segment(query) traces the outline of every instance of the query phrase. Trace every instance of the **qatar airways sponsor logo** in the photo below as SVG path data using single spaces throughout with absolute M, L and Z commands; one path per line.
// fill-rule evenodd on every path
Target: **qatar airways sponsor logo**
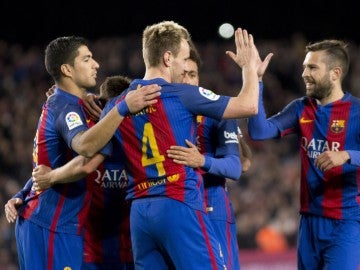
M 126 170 L 122 170 L 114 169 L 110 170 L 106 169 L 103 174 L 98 170 L 96 170 L 97 175 L 95 179 L 95 182 L 99 184 L 102 188 L 118 189 L 122 189 L 126 188 L 128 181 L 127 175 L 125 171 Z
M 232 132 L 224 131 L 225 144 L 226 143 L 238 143 L 238 138 L 236 132 Z
M 306 137 L 302 137 L 301 140 L 301 147 L 307 152 L 307 156 L 311 158 L 316 158 L 322 153 L 325 151 L 340 151 L 341 146 L 340 142 L 334 141 L 330 142 L 326 140 L 313 138 L 309 141 Z

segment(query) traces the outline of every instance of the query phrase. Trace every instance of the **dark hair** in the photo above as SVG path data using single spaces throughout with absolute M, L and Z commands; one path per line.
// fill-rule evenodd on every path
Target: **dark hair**
M 110 100 L 109 99 L 117 96 L 123 92 L 124 90 L 128 88 L 131 82 L 131 79 L 125 76 L 119 75 L 116 75 L 112 76 L 106 77 L 105 81 L 100 85 L 100 97 L 98 97 L 104 101 Z
M 88 46 L 87 42 L 84 38 L 75 36 L 67 36 L 63 37 L 59 37 L 51 41 L 47 46 L 45 50 L 45 66 L 47 71 L 52 77 L 56 82 L 62 77 L 61 67 L 63 64 L 67 64 L 74 65 L 74 61 L 77 56 L 79 52 L 78 51 L 79 47 L 84 46 Z
M 197 64 L 198 68 L 199 68 L 199 70 L 202 65 L 202 61 L 199 53 L 197 49 L 196 48 L 196 47 L 192 41 L 189 41 L 190 50 L 190 54 L 189 59 L 193 61 Z
M 327 64 L 330 69 L 338 65 L 342 70 L 342 78 L 344 78 L 349 70 L 349 66 L 350 62 L 348 53 L 347 48 L 348 44 L 343 41 L 339 40 L 333 40 L 335 39 L 327 40 L 320 41 L 315 43 L 311 43 L 306 46 L 305 52 L 308 53 L 308 52 L 321 51 L 321 50 L 325 51 L 328 56 L 328 60 L 326 64 Z

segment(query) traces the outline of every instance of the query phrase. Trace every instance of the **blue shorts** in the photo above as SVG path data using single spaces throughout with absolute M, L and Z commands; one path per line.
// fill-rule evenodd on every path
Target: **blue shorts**
M 167 258 L 169 258 L 173 264 L 175 269 L 185 269 L 189 270 L 208 269 L 225 269 L 224 260 L 222 256 L 220 244 L 216 238 L 208 215 L 204 212 L 193 209 L 187 205 L 179 201 L 165 197 L 158 197 L 154 198 L 149 198 L 137 199 L 132 202 L 130 214 L 131 236 L 136 270 L 149 269 L 168 269 Z
M 301 270 L 316 269 L 339 270 L 356 270 L 360 269 L 360 221 L 352 220 L 338 220 L 310 215 L 302 215 L 300 221 L 298 244 L 298 269 Z
M 216 236 L 219 241 L 221 245 L 224 259 L 228 270 L 233 269 L 239 270 L 240 268 L 239 252 L 237 240 L 237 235 L 236 224 L 221 220 L 217 220 L 213 219 L 215 220 L 211 220 Z
M 16 220 L 15 232 L 20 270 L 40 270 L 38 269 L 48 270 L 81 269 L 83 258 L 83 240 L 81 236 L 77 235 L 52 232 L 40 226 L 21 217 Z

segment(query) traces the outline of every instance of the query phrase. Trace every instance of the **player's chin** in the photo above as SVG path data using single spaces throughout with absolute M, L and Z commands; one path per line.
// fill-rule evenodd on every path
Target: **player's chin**
M 97 83 L 96 78 L 91 78 L 93 79 L 89 80 L 86 86 L 86 88 L 90 88 L 95 87 Z

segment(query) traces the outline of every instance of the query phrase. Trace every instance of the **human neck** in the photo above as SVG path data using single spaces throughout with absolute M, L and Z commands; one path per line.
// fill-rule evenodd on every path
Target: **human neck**
M 320 104 L 324 106 L 328 104 L 332 103 L 343 98 L 344 94 L 344 93 L 340 86 L 339 88 L 333 89 L 331 93 L 331 95 L 320 100 L 319 101 Z
M 60 89 L 71 94 L 76 96 L 80 98 L 80 99 L 84 99 L 85 98 L 87 93 L 85 88 L 81 88 L 73 83 L 71 82 L 58 82 L 57 85 Z
M 145 80 L 149 80 L 157 78 L 161 78 L 171 83 L 171 78 L 170 74 L 166 68 L 164 71 L 164 69 L 156 67 L 150 67 L 152 68 L 147 68 L 145 73 L 144 78 Z

